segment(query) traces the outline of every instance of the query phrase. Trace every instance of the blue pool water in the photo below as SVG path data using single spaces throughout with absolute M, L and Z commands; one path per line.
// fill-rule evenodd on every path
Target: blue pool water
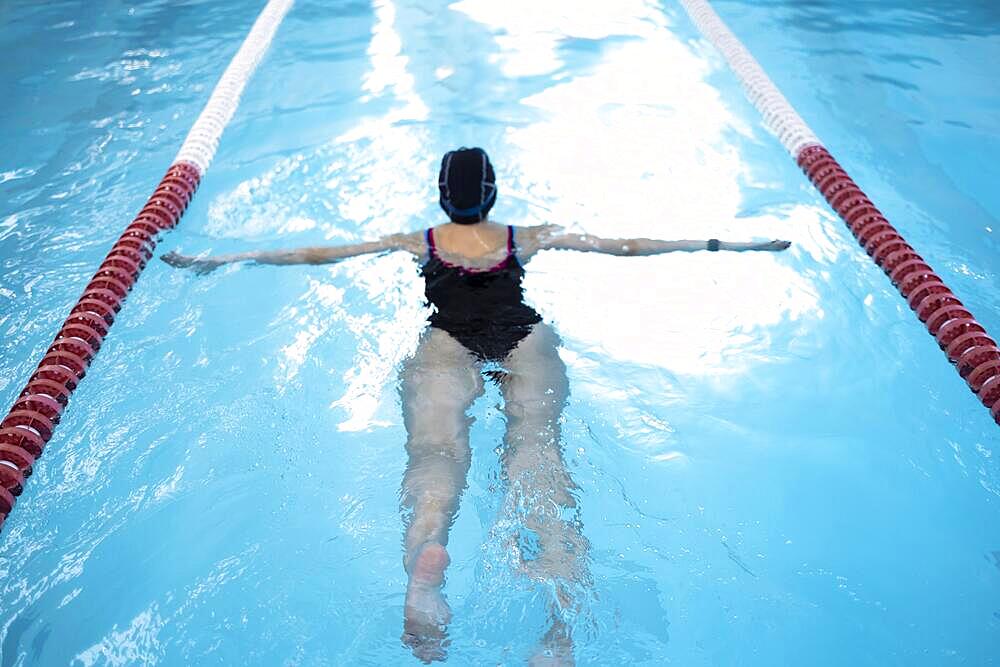
M 298 1 L 253 80 L 189 212 L 160 248 L 200 253 L 347 242 L 439 223 L 433 175 L 442 151 L 463 144 L 487 147 L 500 173 L 496 219 L 525 225 L 551 220 L 604 236 L 789 238 L 789 253 L 618 258 L 548 252 L 529 264 L 528 299 L 560 331 L 572 391 L 563 424 L 564 454 L 575 482 L 593 581 L 571 619 L 578 665 L 987 665 L 1000 663 L 1000 470 L 997 428 L 905 305 L 759 121 L 721 60 L 672 2 Z M 400 253 L 320 267 L 229 267 L 202 278 L 152 262 L 135 288 L 0 536 L 0 665 L 416 664 L 400 640 L 404 586 L 398 490 L 405 460 L 396 372 L 416 342 L 426 314 L 416 264 Z M 0 6 L 4 137 L 0 166 L 0 399 L 8 407 L 109 246 L 149 195 L 255 17 L 260 2 L 67 2 Z M 999 95 L 992 68 L 1000 59 L 1000 9 L 987 2 L 725 0 L 715 7 L 853 176 L 990 330 L 998 333 Z M 500 392 L 492 385 L 472 409 L 473 470 L 450 541 L 451 664 L 523 664 L 546 629 L 547 588 L 521 577 L 509 545 L 519 526 L 504 504 L 498 457 L 504 426 Z

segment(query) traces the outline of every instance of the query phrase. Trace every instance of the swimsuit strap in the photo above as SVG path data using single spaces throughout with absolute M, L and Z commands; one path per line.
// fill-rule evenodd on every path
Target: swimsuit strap
M 425 237 L 429 251 L 429 253 L 432 257 L 436 256 L 436 247 L 433 235 L 433 228 L 428 228 L 425 233 Z
M 514 228 L 512 225 L 508 225 L 507 253 L 509 257 L 514 254 Z

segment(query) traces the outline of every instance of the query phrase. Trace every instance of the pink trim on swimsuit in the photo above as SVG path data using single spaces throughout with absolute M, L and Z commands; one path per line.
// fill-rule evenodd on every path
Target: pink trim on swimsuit
M 433 235 L 433 228 L 427 228 L 426 237 L 431 257 L 439 260 L 445 267 L 452 268 L 468 273 L 487 273 L 497 271 L 503 268 L 504 266 L 514 254 L 514 235 L 513 226 L 508 225 L 507 254 L 504 259 L 491 267 L 484 269 L 469 267 L 458 264 L 451 263 L 444 259 L 438 254 L 436 244 Z

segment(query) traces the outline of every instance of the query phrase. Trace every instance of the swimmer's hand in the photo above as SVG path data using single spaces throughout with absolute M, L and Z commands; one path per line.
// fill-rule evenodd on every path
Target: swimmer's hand
M 770 251 L 777 252 L 786 250 L 791 246 L 791 242 L 784 240 L 773 240 L 761 242 L 735 242 L 719 241 L 719 250 L 738 251 Z
M 782 251 L 787 249 L 791 246 L 791 242 L 786 240 L 772 240 L 758 244 L 754 249 L 764 251 Z
M 225 260 L 217 258 L 200 258 L 192 256 L 183 255 L 176 252 L 172 251 L 160 256 L 161 260 L 173 267 L 178 268 L 187 268 L 192 269 L 197 275 L 204 275 L 209 273 L 225 263 Z

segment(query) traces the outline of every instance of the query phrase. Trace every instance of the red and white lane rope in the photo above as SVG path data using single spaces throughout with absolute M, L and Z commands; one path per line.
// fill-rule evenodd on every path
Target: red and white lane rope
M 774 132 L 812 182 L 845 223 L 874 262 L 883 269 L 968 384 L 1000 425 L 1000 350 L 995 341 L 930 266 L 905 240 L 850 177 L 796 112 L 749 52 L 727 27 L 706 0 L 678 0 L 704 36 L 718 48 L 740 81 L 750 100 L 763 116 L 767 127 Z
M 0 423 L 0 529 L 13 508 L 36 459 L 41 455 L 74 391 L 100 347 L 124 301 L 153 252 L 160 233 L 176 226 L 215 154 L 222 132 L 234 114 L 245 86 L 263 57 L 294 0 L 269 0 L 244 42 L 219 81 L 203 111 L 191 129 L 176 158 L 144 206 L 115 243 L 74 306 L 18 398 Z

